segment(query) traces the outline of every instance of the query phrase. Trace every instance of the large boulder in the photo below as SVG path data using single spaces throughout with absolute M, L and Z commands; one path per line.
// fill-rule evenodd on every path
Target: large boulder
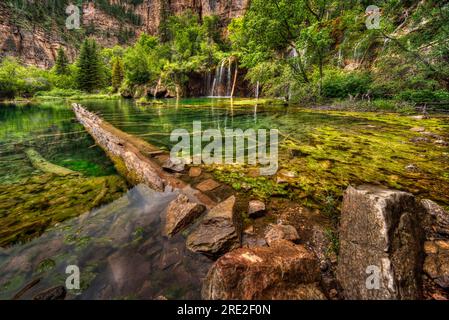
M 166 221 L 165 228 L 165 234 L 170 237 L 185 229 L 188 226 L 206 210 L 205 206 L 201 204 L 195 203 L 190 202 L 187 196 L 181 194 L 174 200 L 170 203 L 167 209 Z
M 313 254 L 302 246 L 294 244 L 285 240 L 274 241 L 270 247 L 240 248 L 221 257 L 211 268 L 203 284 L 202 293 L 203 300 L 260 300 L 283 299 L 318 300 L 325 298 L 318 285 L 320 278 L 320 273 L 318 262 Z
M 422 275 L 424 232 L 421 227 L 422 209 L 411 194 L 404 192 L 388 190 L 372 186 L 361 186 L 356 188 L 349 187 L 344 194 L 340 225 L 340 250 L 337 271 L 337 277 L 343 290 L 343 294 L 346 299 L 419 299 L 422 295 L 421 281 Z
M 236 213 L 234 209 L 236 201 L 235 195 L 217 205 L 209 211 L 194 231 L 188 236 L 186 245 L 188 249 L 194 252 L 199 252 L 211 257 L 216 257 L 236 248 L 240 247 L 241 243 L 242 224 L 240 215 Z
M 425 259 L 424 268 L 424 272 L 437 284 L 444 289 L 449 289 L 449 240 L 437 240 L 435 241 L 429 241 L 425 243 L 425 251 L 427 255 Z

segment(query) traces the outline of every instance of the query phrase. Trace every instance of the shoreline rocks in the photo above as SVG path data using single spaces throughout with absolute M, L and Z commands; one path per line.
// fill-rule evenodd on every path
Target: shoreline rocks
M 187 196 L 181 194 L 174 200 L 170 203 L 167 209 L 166 221 L 165 228 L 165 234 L 169 237 L 173 236 L 186 228 L 206 210 L 205 206 L 201 204 L 195 203 L 190 202 Z
M 343 290 L 343 296 L 348 300 L 357 299 L 420 299 L 422 295 L 422 275 L 424 231 L 421 226 L 421 222 L 423 210 L 412 195 L 405 192 L 388 190 L 373 186 L 361 186 L 356 188 L 350 187 L 345 192 L 343 201 L 340 226 L 340 251 L 337 269 L 337 277 Z
M 250 218 L 256 218 L 260 217 L 264 215 L 266 211 L 266 207 L 265 203 L 259 200 L 252 200 L 249 202 L 248 209 L 248 214 Z
M 266 242 L 269 246 L 276 241 L 281 240 L 285 240 L 290 241 L 294 243 L 298 242 L 300 238 L 297 231 L 293 226 L 289 225 L 275 224 L 271 224 L 268 228 L 268 229 L 265 235 L 265 240 Z
M 203 284 L 202 297 L 206 300 L 262 300 L 285 299 L 312 300 L 321 300 L 326 299 L 319 286 L 320 274 L 318 263 L 314 255 L 304 247 L 285 240 L 280 240 L 273 243 L 271 247 L 241 248 L 228 253 L 219 259 L 210 270 Z
M 235 212 L 235 206 L 236 200 L 235 196 L 231 196 L 230 198 L 220 203 L 209 211 L 196 228 L 188 237 L 186 244 L 188 249 L 193 252 L 198 252 L 210 257 L 216 257 L 236 248 L 240 247 L 241 243 L 242 224 L 240 215 Z

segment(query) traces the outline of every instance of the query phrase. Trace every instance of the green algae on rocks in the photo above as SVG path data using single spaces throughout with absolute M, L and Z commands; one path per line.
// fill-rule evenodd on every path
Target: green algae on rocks
M 117 176 L 94 177 L 68 176 L 59 176 L 51 174 L 44 174 L 31 177 L 19 183 L 0 185 L 0 224 L 2 228 L 0 232 L 0 247 L 28 241 L 35 237 L 40 235 L 48 228 L 67 219 L 78 216 L 94 208 L 110 202 L 121 196 L 127 189 L 127 185 L 121 177 Z
M 266 199 L 272 196 L 286 196 L 308 207 L 318 208 L 330 216 L 337 212 L 342 192 L 350 185 L 369 183 L 410 192 L 419 197 L 431 199 L 445 205 L 449 205 L 449 147 L 435 143 L 438 139 L 449 140 L 449 125 L 448 117 L 435 115 L 428 119 L 419 119 L 398 114 L 384 113 L 307 110 L 295 109 L 293 113 L 273 119 L 272 126 L 279 128 L 282 139 L 279 148 L 279 169 L 294 173 L 294 177 L 280 183 L 276 176 L 270 177 L 253 177 L 251 168 L 244 166 L 218 166 L 211 168 L 217 180 L 228 184 L 238 191 L 248 192 L 258 198 Z M 329 198 L 333 203 L 331 209 Z

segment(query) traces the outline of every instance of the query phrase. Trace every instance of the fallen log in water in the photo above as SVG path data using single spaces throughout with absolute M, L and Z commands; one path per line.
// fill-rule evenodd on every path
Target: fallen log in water
M 42 172 L 55 174 L 60 176 L 64 176 L 74 174 L 80 174 L 76 172 L 66 168 L 59 166 L 55 164 L 51 163 L 45 159 L 35 150 L 31 148 L 25 151 L 25 153 L 33 166 L 37 169 L 42 171 Z
M 154 156 L 162 153 L 159 149 L 136 137 L 128 134 L 116 128 L 93 113 L 87 110 L 75 102 L 72 106 L 78 120 L 86 129 L 94 139 L 99 146 L 104 150 L 114 163 L 117 170 L 133 185 L 143 183 L 157 191 L 164 191 L 167 186 L 176 189 L 182 189 L 183 193 L 192 196 L 208 207 L 212 207 L 216 204 L 209 197 L 197 190 L 192 188 L 184 182 L 171 174 L 163 170 L 161 165 Z

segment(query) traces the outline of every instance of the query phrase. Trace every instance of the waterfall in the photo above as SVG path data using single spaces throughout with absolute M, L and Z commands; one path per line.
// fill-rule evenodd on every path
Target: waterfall
M 217 85 L 217 80 L 219 76 L 220 70 L 218 65 L 217 64 L 215 75 L 213 82 L 211 91 L 209 95 L 212 97 L 216 96 L 215 95 L 215 89 Z
M 225 96 L 229 97 L 231 95 L 232 85 L 232 62 L 231 58 L 225 58 L 217 65 L 214 79 L 213 79 L 211 88 L 212 88 L 209 92 L 209 97 L 216 97 Z
M 213 80 L 212 89 L 210 95 L 212 97 L 214 97 L 215 88 L 216 84 L 216 78 L 215 76 Z
M 219 96 L 221 95 L 222 87 L 223 72 L 226 60 L 224 59 L 223 58 L 221 65 L 220 69 L 219 69 L 218 86 L 218 92 L 217 96 Z
M 226 92 L 226 96 L 230 96 L 231 94 L 231 82 L 232 64 L 230 59 L 228 63 L 227 79 Z
M 157 95 L 159 91 L 160 86 L 161 86 L 162 79 L 163 78 L 159 77 L 157 84 L 154 90 L 154 99 L 157 99 Z
M 338 52 L 338 62 L 337 62 L 339 67 L 341 67 L 343 64 L 343 60 L 342 49 L 340 45 Z

